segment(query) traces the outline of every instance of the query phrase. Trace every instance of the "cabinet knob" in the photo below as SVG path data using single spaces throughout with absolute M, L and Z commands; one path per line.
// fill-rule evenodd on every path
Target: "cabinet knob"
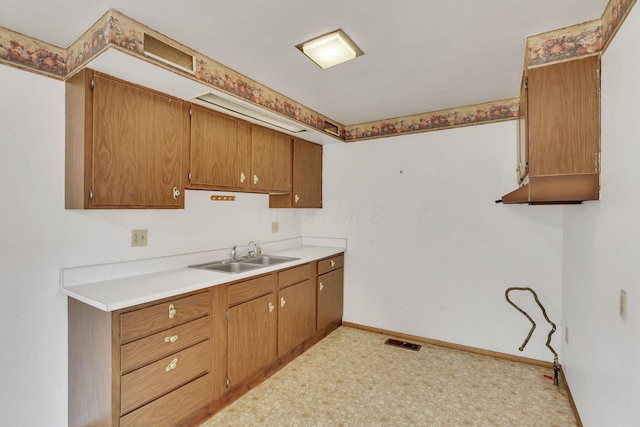
M 165 369 L 166 372 L 170 372 L 172 370 L 176 368 L 178 360 L 177 358 L 174 358 Z
M 324 287 L 322 282 L 320 282 L 319 285 L 319 290 L 322 291 Z
M 178 335 L 173 335 L 171 336 L 165 337 L 164 340 L 165 343 L 175 343 L 178 339 Z
M 280 304 L 281 307 L 284 307 L 286 303 L 286 299 L 285 301 L 284 297 L 281 297 Z
M 243 183 L 245 182 L 246 178 L 245 174 L 242 172 L 241 171 L 240 178 L 240 182 Z
M 330 264 L 332 268 L 333 267 L 335 266 L 335 262 L 334 260 L 330 260 Z
M 177 201 L 180 196 L 180 191 L 177 187 L 173 187 L 172 193 L 173 195 L 173 199 Z
M 254 174 L 253 183 L 256 184 L 257 184 L 259 180 L 257 175 Z
M 274 308 L 275 308 L 273 304 L 270 301 L 268 305 L 269 312 L 273 312 Z
M 173 304 L 170 304 L 168 310 L 168 315 L 169 319 L 173 319 L 175 316 L 177 312 Z
M 299 197 L 296 193 L 294 196 L 294 203 L 298 203 L 299 201 Z

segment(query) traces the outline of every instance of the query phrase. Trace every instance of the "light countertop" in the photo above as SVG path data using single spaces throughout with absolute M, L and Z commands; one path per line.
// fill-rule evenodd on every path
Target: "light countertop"
M 345 251 L 345 247 L 300 245 L 293 247 L 265 253 L 265 255 L 277 255 L 300 258 L 299 259 L 271 266 L 233 274 L 185 267 L 163 271 L 153 272 L 125 277 L 79 283 L 67 284 L 61 278 L 61 292 L 73 298 L 104 311 L 113 311 L 218 285 L 244 279 L 287 268 L 339 254 Z

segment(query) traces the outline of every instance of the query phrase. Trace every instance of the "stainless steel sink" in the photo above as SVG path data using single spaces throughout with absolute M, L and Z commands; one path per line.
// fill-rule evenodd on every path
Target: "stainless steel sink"
M 247 258 L 241 258 L 233 261 L 229 260 L 220 261 L 188 266 L 192 268 L 216 271 L 227 273 L 239 273 L 283 263 L 296 260 L 300 258 L 291 257 L 264 255 Z
M 297 260 L 300 258 L 280 256 L 268 255 L 261 255 L 253 257 L 250 258 L 242 259 L 241 262 L 251 264 L 263 266 L 269 266 L 291 261 Z

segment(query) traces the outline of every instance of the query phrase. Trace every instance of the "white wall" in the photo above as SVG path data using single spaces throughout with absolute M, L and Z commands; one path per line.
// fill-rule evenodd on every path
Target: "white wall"
M 531 324 L 504 300 L 504 291 L 510 286 L 531 286 L 537 291 L 552 320 L 560 323 L 562 264 L 562 208 L 557 206 L 523 206 L 494 204 L 495 199 L 516 188 L 515 178 L 517 123 L 507 122 L 325 147 L 324 170 L 324 210 L 300 216 L 304 235 L 321 235 L 349 238 L 345 274 L 345 321 L 486 349 L 552 361 L 552 354 L 544 345 L 548 328 L 529 294 L 511 294 L 533 314 L 539 326 L 523 354 L 518 350 Z M 560 337 L 556 333 L 552 344 L 559 350 Z
M 4 66 L 0 66 L 0 151 L 3 161 L 0 174 L 4 197 L 0 203 L 0 267 L 2 343 L 0 354 L 0 424 L 9 426 L 67 426 L 67 312 L 66 297 L 59 293 L 59 268 L 153 257 L 229 247 L 235 244 L 246 244 L 249 240 L 270 241 L 301 236 L 301 224 L 282 218 L 279 234 L 271 234 L 271 220 L 277 212 L 268 209 L 268 197 L 264 195 L 237 194 L 237 202 L 210 202 L 210 192 L 187 191 L 186 210 L 147 211 L 65 211 L 64 206 L 64 83 Z M 149 247 L 130 248 L 130 231 L 138 228 L 149 229 Z
M 636 5 L 602 58 L 602 78 L 601 201 L 566 209 L 564 225 L 564 268 L 563 315 L 565 325 L 569 327 L 569 342 L 566 346 L 564 366 L 572 392 L 585 426 L 636 426 L 640 417 L 640 250 L 640 189 L 640 168 L 637 163 L 640 157 L 640 56 L 637 51 L 640 40 L 640 10 Z M 618 316 L 620 288 L 628 292 L 628 318 L 626 322 Z

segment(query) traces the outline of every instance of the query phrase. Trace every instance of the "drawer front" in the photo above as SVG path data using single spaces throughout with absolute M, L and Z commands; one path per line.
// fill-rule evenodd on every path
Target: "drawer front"
M 162 426 L 175 426 L 182 420 L 208 405 L 213 399 L 211 391 L 211 379 L 209 373 L 148 404 L 120 418 L 120 427 L 147 426 L 161 427 Z
M 121 314 L 120 316 L 121 330 L 121 343 L 126 343 L 187 322 L 209 314 L 211 310 L 211 299 L 209 291 L 198 294 L 173 300 L 160 304 Z
M 211 344 L 208 340 L 172 355 L 122 376 L 121 381 L 121 414 L 125 414 L 145 404 L 210 371 L 211 353 Z
M 279 288 L 283 288 L 294 284 L 302 282 L 309 279 L 311 275 L 311 264 L 307 264 L 300 266 L 296 267 L 286 270 L 278 272 L 278 280 Z
M 154 334 L 148 337 L 131 342 L 121 347 L 121 373 L 125 373 L 133 370 L 164 357 L 210 338 L 211 334 L 211 320 L 210 315 L 171 329 Z
M 229 306 L 233 306 L 268 294 L 275 290 L 275 274 L 261 277 L 234 284 L 228 287 L 228 292 Z
M 318 269 L 317 274 L 320 275 L 333 270 L 344 267 L 344 256 L 342 253 L 341 255 L 337 255 L 333 257 L 318 261 Z

